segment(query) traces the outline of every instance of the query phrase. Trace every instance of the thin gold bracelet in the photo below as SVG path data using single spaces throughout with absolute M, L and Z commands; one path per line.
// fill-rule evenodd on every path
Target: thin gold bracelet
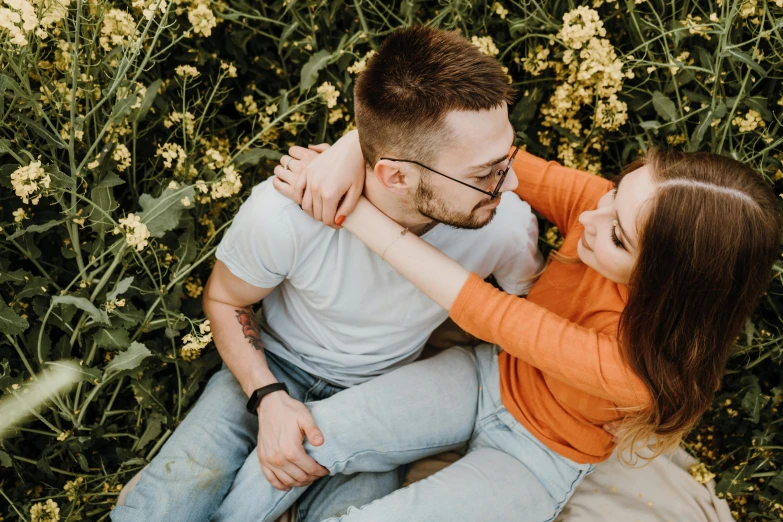
M 400 233 L 399 236 L 394 239 L 384 250 L 381 256 L 382 260 L 385 260 L 385 255 L 387 251 L 394 243 L 408 232 L 408 228 L 404 228 Z

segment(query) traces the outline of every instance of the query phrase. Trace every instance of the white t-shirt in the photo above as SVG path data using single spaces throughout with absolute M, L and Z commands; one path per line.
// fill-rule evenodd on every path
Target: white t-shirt
M 331 229 L 307 215 L 297 204 L 278 193 L 268 179 L 255 187 L 241 207 L 217 249 L 216 256 L 235 275 L 253 286 L 274 289 L 263 301 L 263 318 L 261 336 L 265 349 L 314 375 L 341 386 L 353 386 L 416 360 L 431 332 L 448 317 L 448 313 L 416 288 L 348 231 Z M 529 205 L 512 192 L 505 192 L 492 222 L 479 230 L 463 230 L 439 224 L 422 236 L 424 240 L 483 278 L 493 274 L 503 289 L 512 294 L 526 294 L 533 282 L 527 280 L 542 268 L 543 261 L 537 247 L 538 225 Z

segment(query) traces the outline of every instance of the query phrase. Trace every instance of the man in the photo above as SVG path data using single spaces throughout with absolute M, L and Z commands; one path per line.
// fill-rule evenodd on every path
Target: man
M 260 491 L 264 481 L 280 490 L 299 488 L 298 522 L 321 520 L 383 496 L 400 487 L 403 471 L 331 476 L 303 450 L 304 439 L 316 447 L 325 441 L 304 402 L 323 399 L 416 360 L 430 334 L 448 315 L 346 231 L 331 229 L 316 221 L 277 191 L 269 179 L 254 188 L 218 247 L 216 264 L 204 292 L 203 305 L 225 366 L 211 378 L 201 398 L 141 476 L 141 480 L 112 515 L 112 520 L 274 520 L 288 506 L 274 503 Z M 455 33 L 417 27 L 397 31 L 388 37 L 356 82 L 355 101 L 358 134 L 368 167 L 364 195 L 391 218 L 482 277 L 493 274 L 503 289 L 512 294 L 525 294 L 543 263 L 537 249 L 537 223 L 528 205 L 511 192 L 518 184 L 506 154 L 515 139 L 506 111 L 513 92 L 500 66 Z M 263 299 L 260 325 L 251 307 Z

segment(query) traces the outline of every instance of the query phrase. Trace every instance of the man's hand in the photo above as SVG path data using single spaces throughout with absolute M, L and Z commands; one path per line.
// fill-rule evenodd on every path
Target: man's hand
M 265 396 L 258 408 L 259 424 L 257 453 L 264 475 L 273 487 L 286 492 L 293 487 L 307 486 L 319 478 L 328 475 L 328 470 L 319 464 L 306 453 L 303 446 L 304 437 L 314 446 L 320 446 L 325 441 L 309 410 L 304 404 L 279 391 Z

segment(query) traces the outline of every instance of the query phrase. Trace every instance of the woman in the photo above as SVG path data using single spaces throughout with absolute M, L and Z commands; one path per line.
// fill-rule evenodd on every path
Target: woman
M 479 377 L 479 409 L 468 455 L 456 464 L 422 482 L 359 509 L 351 509 L 341 520 L 519 520 L 523 509 L 527 520 L 552 520 L 587 472 L 611 455 L 617 444 L 602 426 L 621 419 L 620 451 L 651 445 L 655 456 L 676 446 L 710 404 L 717 389 L 734 340 L 767 285 L 782 232 L 777 199 L 758 174 L 735 160 L 706 153 L 685 154 L 652 149 L 640 160 L 628 166 L 615 183 L 520 152 L 509 175 L 519 176 L 517 194 L 562 231 L 566 241 L 526 298 L 506 295 L 467 271 L 360 199 L 352 215 L 335 219 L 446 310 L 462 329 L 501 348 L 481 347 L 476 351 Z M 366 175 L 357 136 L 348 134 L 318 160 L 330 168 L 314 175 L 319 185 L 335 185 L 357 193 Z M 276 169 L 275 188 L 294 199 L 297 176 L 317 154 L 295 146 Z M 316 194 L 316 207 L 336 209 L 338 197 L 322 203 Z M 344 216 L 353 202 L 345 202 L 339 210 Z M 392 374 L 415 371 L 416 363 Z

